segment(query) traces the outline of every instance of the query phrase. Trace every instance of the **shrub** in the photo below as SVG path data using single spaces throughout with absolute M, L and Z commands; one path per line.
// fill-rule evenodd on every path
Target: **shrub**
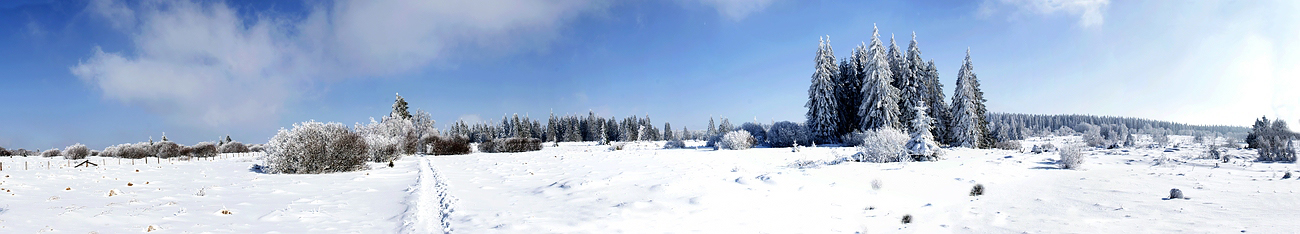
M 192 157 L 193 151 L 193 147 L 189 146 L 181 146 L 180 150 L 179 151 L 179 155 L 183 156 Z
M 91 154 L 90 150 L 83 144 L 78 143 L 71 146 L 66 147 L 64 150 L 65 155 L 65 159 L 83 159 L 87 156 Z
M 223 153 L 241 153 L 250 152 L 247 146 L 239 142 L 230 142 L 223 144 L 218 148 L 218 152 Z
M 618 143 L 614 143 L 610 144 L 609 150 L 611 151 L 615 151 L 622 150 L 625 146 L 626 144 L 622 142 L 616 142 Z
M 499 142 L 494 139 L 489 139 L 479 143 L 477 147 L 479 152 L 484 153 L 496 153 L 498 149 L 497 143 Z
M 542 143 L 541 139 L 535 138 L 507 138 L 496 144 L 499 147 L 498 152 L 505 152 L 509 153 L 514 152 L 520 152 L 537 151 L 542 149 Z
M 841 136 L 841 144 L 845 146 L 861 146 L 863 143 L 863 141 L 866 137 L 866 133 L 861 131 L 856 130 Z
M 905 214 L 902 218 L 901 222 L 904 224 L 908 224 L 912 222 L 912 216 L 909 214 Z
M 50 157 L 61 156 L 61 151 L 58 149 L 50 149 L 41 153 L 41 156 L 46 157 Z
M 683 141 L 679 140 L 673 140 L 665 143 L 664 148 L 667 149 L 676 149 L 685 148 L 685 145 Z
M 905 147 L 906 142 L 910 140 L 908 136 L 900 131 L 892 128 L 880 128 L 882 129 L 872 130 L 857 136 L 861 137 L 853 140 L 863 142 L 857 148 L 859 153 L 854 155 L 855 160 L 863 162 L 874 162 L 878 163 L 895 162 L 904 162 L 912 160 L 908 151 Z
M 133 144 L 129 143 L 112 146 L 105 149 L 100 155 L 134 159 L 155 156 L 156 151 L 149 151 L 149 144 L 144 142 Z
M 740 130 L 744 130 L 750 133 L 753 138 L 755 138 L 756 142 L 763 143 L 766 139 L 766 132 L 762 126 L 758 124 L 750 122 L 746 122 L 740 126 Z
M 219 152 L 215 142 L 201 142 L 191 147 L 192 149 L 190 156 L 194 157 L 212 157 L 216 156 Z
M 468 154 L 472 152 L 468 138 L 460 136 L 456 136 L 454 137 L 432 137 L 432 141 L 429 148 L 430 153 L 434 155 L 457 155 Z
M 264 152 L 265 150 L 265 145 L 263 144 L 254 144 L 250 146 L 249 147 L 249 151 L 252 152 Z
M 720 141 L 718 142 L 717 147 L 719 149 L 742 150 L 752 148 L 756 141 L 750 134 L 748 131 L 742 130 L 737 130 L 728 133 L 724 135 Z
M 312 121 L 294 124 L 293 130 L 281 129 L 270 141 L 267 146 L 266 167 L 266 172 L 273 173 L 304 174 L 314 174 L 351 171 L 365 169 L 366 163 L 368 146 L 362 136 L 351 131 L 340 123 L 324 123 Z
M 34 155 L 34 152 L 29 150 L 23 149 L 11 149 L 13 150 L 8 150 L 10 151 L 10 155 L 15 156 L 29 156 Z
M 438 141 L 440 137 L 433 134 L 427 134 L 419 138 L 417 148 L 418 148 L 418 152 L 426 154 L 433 154 L 434 149 L 432 148 L 434 144 Z
M 984 186 L 981 184 L 976 184 L 974 186 L 969 194 L 971 196 L 979 196 L 983 195 L 984 191 Z
M 1080 146 L 1069 146 L 1060 149 L 1059 152 L 1060 158 L 1057 162 L 1059 167 L 1063 169 L 1079 169 L 1082 165 L 1084 161 L 1084 155 Z
M 1181 191 L 1182 190 L 1176 189 L 1178 188 L 1174 188 L 1170 190 L 1170 194 L 1169 199 L 1184 199 L 1185 197 Z
M 97 150 L 91 150 L 90 152 L 90 156 L 99 156 L 101 152 Z
M 1056 147 L 1050 143 L 1044 143 L 1046 144 L 1039 145 L 1035 145 L 1030 151 L 1036 154 L 1047 152 L 1050 152 L 1056 150 Z
M 158 149 L 155 155 L 159 158 L 167 158 L 176 157 L 181 155 L 180 153 L 181 147 L 177 144 L 173 142 L 167 141 L 163 141 L 165 142 L 156 143 L 153 148 Z
M 804 127 L 796 123 L 785 121 L 774 123 L 766 134 L 766 140 L 768 145 L 772 147 L 791 147 L 795 144 L 804 145 L 811 145 L 811 140 L 807 131 Z
M 0 156 L 11 156 L 11 152 L 6 149 L 2 147 L 0 147 Z
M 995 143 L 995 148 L 999 149 L 1008 150 L 1020 150 L 1021 146 L 1020 141 L 1012 140 L 1008 141 L 1003 141 Z
M 376 162 L 385 162 L 399 159 L 402 154 L 413 154 L 417 152 L 419 144 L 419 139 L 416 128 L 413 122 L 408 119 L 383 117 L 382 121 L 376 121 L 372 118 L 370 124 L 365 125 L 357 124 L 355 128 L 357 134 L 361 135 L 368 145 L 370 160 Z

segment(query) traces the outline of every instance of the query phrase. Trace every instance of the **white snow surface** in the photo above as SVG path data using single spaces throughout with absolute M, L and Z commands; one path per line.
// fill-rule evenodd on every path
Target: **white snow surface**
M 153 226 L 156 232 L 275 233 L 858 233 L 1280 233 L 1290 233 L 1300 227 L 1293 219 L 1300 216 L 1300 179 L 1280 179 L 1285 171 L 1297 171 L 1295 163 L 1256 163 L 1238 158 L 1227 164 L 1203 158 L 1206 149 L 1181 136 L 1173 138 L 1179 147 L 1128 149 L 1089 149 L 1082 170 L 1056 170 L 1057 153 L 1025 154 L 1031 146 L 1051 141 L 1056 146 L 1079 143 L 1078 136 L 1028 139 L 1022 151 L 945 148 L 944 159 L 936 162 L 872 163 L 836 162 L 854 153 L 851 147 L 761 148 L 717 151 L 700 147 L 704 142 L 687 142 L 688 149 L 661 149 L 664 142 L 629 143 L 622 151 L 590 142 L 564 143 L 535 152 L 403 157 L 393 168 L 373 163 L 370 170 L 318 175 L 261 174 L 248 169 L 257 162 L 256 155 L 225 154 L 213 161 L 168 161 L 119 165 L 114 158 L 89 157 L 91 161 L 107 164 L 92 168 L 59 168 L 60 158 L 22 157 L 0 158 L 0 233 L 119 233 L 144 232 Z M 1166 199 L 1171 188 L 1181 189 L 1188 199 Z M 968 195 L 975 183 L 986 187 L 983 196 Z M 1244 158 L 1254 151 L 1232 149 L 1228 154 Z M 900 222 L 904 214 L 913 217 L 910 224 Z M 47 162 L 56 165 L 48 169 L 35 166 Z M 120 195 L 107 196 L 112 189 Z

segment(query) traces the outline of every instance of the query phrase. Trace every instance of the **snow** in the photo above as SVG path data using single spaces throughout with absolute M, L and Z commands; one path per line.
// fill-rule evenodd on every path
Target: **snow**
M 363 171 L 315 175 L 264 174 L 250 171 L 257 154 L 224 154 L 212 161 L 118 162 L 113 158 L 88 157 L 100 167 L 68 169 L 61 158 L 23 157 L 1 158 L 0 233 L 71 232 L 125 233 L 145 231 L 151 226 L 163 232 L 301 233 L 306 232 L 355 233 L 699 233 L 1156 233 L 1179 232 L 1210 233 L 1288 233 L 1300 226 L 1291 219 L 1300 216 L 1300 179 L 1280 179 L 1286 171 L 1295 171 L 1298 165 L 1287 163 L 1255 163 L 1234 158 L 1230 164 L 1202 157 L 1207 149 L 1190 143 L 1190 137 L 1171 136 L 1175 148 L 1086 149 L 1085 166 L 1078 170 L 1057 170 L 1056 153 L 1028 154 L 1028 148 L 1048 142 L 1060 146 L 1083 143 L 1080 136 L 1026 139 L 1021 151 L 945 148 L 944 159 L 934 162 L 867 163 L 837 161 L 854 153 L 853 147 L 756 148 L 745 150 L 714 150 L 701 147 L 703 142 L 687 140 L 685 149 L 662 149 L 663 142 L 630 142 L 621 151 L 591 142 L 567 142 L 535 152 L 403 157 L 393 168 L 378 163 Z M 1181 189 L 1188 199 L 1166 199 L 1173 188 Z M 1238 157 L 1254 154 L 1253 150 L 1232 149 L 1226 154 Z M 985 186 L 984 196 L 968 196 L 976 183 Z M 910 224 L 900 222 L 905 214 L 913 217 Z M 111 189 L 120 195 L 107 196 Z

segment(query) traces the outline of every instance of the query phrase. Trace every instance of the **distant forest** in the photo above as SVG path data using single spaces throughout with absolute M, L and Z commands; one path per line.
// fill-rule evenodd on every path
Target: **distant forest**
M 1129 117 L 1083 115 L 1076 114 L 1062 115 L 1022 114 L 1016 113 L 988 113 L 987 118 L 993 135 L 1000 140 L 1019 140 L 1029 136 L 1037 136 L 1058 133 L 1063 127 L 1075 132 L 1086 132 L 1090 126 L 1095 126 L 1104 131 L 1121 131 L 1129 133 L 1146 133 L 1156 130 L 1169 134 L 1197 136 L 1220 136 L 1240 140 L 1244 139 L 1251 129 L 1246 127 L 1238 126 L 1212 125 L 1194 125 L 1172 122 Z

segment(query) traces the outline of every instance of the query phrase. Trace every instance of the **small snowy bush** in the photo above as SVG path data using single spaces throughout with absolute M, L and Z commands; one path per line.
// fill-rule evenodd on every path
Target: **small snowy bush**
M 1079 169 L 1084 162 L 1084 155 L 1082 151 L 1082 147 L 1078 146 L 1068 146 L 1060 149 L 1059 152 L 1060 158 L 1057 162 L 1059 167 L 1063 169 Z
M 220 145 L 217 150 L 221 153 L 242 153 L 249 152 L 248 147 L 242 143 L 238 142 L 231 142 Z
M 755 139 L 751 136 L 749 132 L 744 130 L 737 130 L 728 133 L 724 135 L 722 139 L 718 143 L 716 148 L 720 149 L 741 150 L 748 149 L 753 147 L 755 143 Z
M 153 148 L 154 148 L 158 151 L 154 154 L 159 158 L 168 158 L 180 156 L 181 147 L 177 144 L 173 142 L 167 141 L 163 141 L 165 142 L 156 143 Z
M 1056 149 L 1055 146 L 1050 143 L 1046 143 L 1041 145 L 1036 145 L 1032 147 L 1031 152 L 1037 154 L 1041 153 L 1054 151 Z
M 1020 150 L 1021 146 L 1020 141 L 1012 140 L 1008 141 L 1003 141 L 995 143 L 995 148 L 999 149 L 1008 150 Z
M 683 141 L 679 140 L 673 140 L 665 143 L 664 148 L 667 149 L 676 149 L 685 148 L 685 145 Z
M 65 159 L 84 159 L 85 157 L 90 155 L 90 150 L 83 144 L 78 143 L 71 146 L 69 146 L 64 149 Z
M 12 155 L 9 150 L 5 149 L 4 147 L 0 147 L 0 156 L 10 156 Z
M 854 155 L 854 159 L 858 161 L 865 162 L 885 163 L 890 162 L 902 162 L 911 161 L 908 149 L 904 147 L 910 139 L 907 135 L 898 130 L 891 128 L 880 128 L 882 129 L 872 130 L 860 135 L 861 139 L 854 139 L 863 143 L 857 148 L 859 153 Z
M 472 150 L 468 138 L 460 136 L 450 137 L 435 137 L 437 136 L 431 138 L 431 143 L 429 146 L 430 153 L 434 155 L 456 155 L 469 154 Z
M 795 144 L 807 146 L 807 145 L 811 145 L 811 140 L 805 127 L 795 123 L 787 121 L 781 121 L 773 124 L 766 134 L 766 140 L 768 145 L 772 147 L 791 147 Z
M 542 143 L 541 139 L 535 138 L 509 138 L 500 141 L 496 145 L 500 148 L 496 151 L 501 152 L 511 153 L 516 152 L 525 152 L 541 150 L 542 148 Z
M 478 151 L 482 153 L 496 153 L 498 149 L 497 143 L 500 142 L 493 139 L 487 139 L 489 140 L 485 140 L 477 145 Z
M 367 157 L 367 144 L 361 135 L 353 132 L 340 123 L 325 123 L 309 121 L 294 125 L 292 130 L 281 129 L 270 141 L 267 146 L 266 167 L 266 172 L 273 173 L 306 174 L 316 174 L 351 171 L 365 169 Z
M 61 156 L 61 151 L 58 149 L 50 149 L 41 153 L 41 156 L 46 157 L 50 157 Z
M 91 150 L 89 156 L 98 156 L 100 155 L 100 151 L 95 150 Z
M 193 157 L 212 157 L 216 156 L 219 152 L 215 142 L 201 142 L 191 147 L 192 150 L 190 156 Z

